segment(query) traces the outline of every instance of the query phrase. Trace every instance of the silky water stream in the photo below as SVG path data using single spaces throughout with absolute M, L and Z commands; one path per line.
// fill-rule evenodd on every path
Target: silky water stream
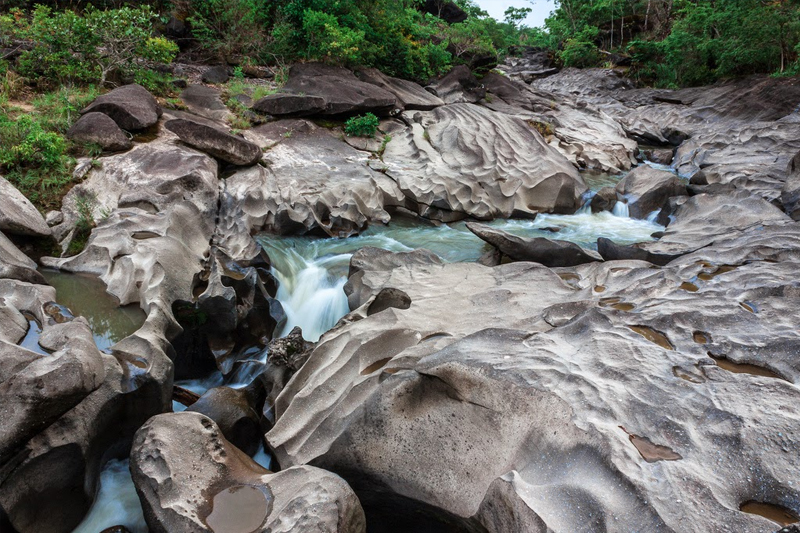
M 255 238 L 271 258 L 273 274 L 280 283 L 276 297 L 284 308 L 288 320 L 278 336 L 286 335 L 294 326 L 301 326 L 305 339 L 315 342 L 350 310 L 343 289 L 347 279 L 350 259 L 355 252 L 364 247 L 375 247 L 397 252 L 406 252 L 422 248 L 430 250 L 447 262 L 474 262 L 489 249 L 488 245 L 470 232 L 464 222 L 436 225 L 396 216 L 388 226 L 372 226 L 358 236 L 345 239 L 304 237 L 279 237 L 263 234 Z M 655 215 L 644 221 L 628 218 L 627 205 L 620 202 L 612 212 L 591 213 L 587 203 L 593 192 L 604 186 L 615 185 L 620 176 L 596 175 L 586 179 L 591 189 L 585 207 L 572 215 L 541 214 L 533 220 L 499 220 L 487 223 L 493 227 L 523 237 L 541 237 L 570 241 L 594 250 L 598 237 L 606 237 L 620 244 L 627 244 L 652 240 L 651 234 L 665 229 L 654 222 Z M 128 461 L 110 461 L 102 471 L 97 501 L 75 533 L 96 533 L 107 527 L 120 524 L 126 526 L 132 533 L 147 532 L 127 467 Z M 239 371 L 229 376 L 216 372 L 203 379 L 180 381 L 175 384 L 201 395 L 210 388 L 223 385 L 238 388 L 248 385 L 266 363 L 267 355 L 263 350 L 242 355 L 253 364 L 241 365 Z M 253 458 L 269 469 L 271 458 L 262 447 Z M 172 402 L 176 411 L 186 409 L 182 405 Z

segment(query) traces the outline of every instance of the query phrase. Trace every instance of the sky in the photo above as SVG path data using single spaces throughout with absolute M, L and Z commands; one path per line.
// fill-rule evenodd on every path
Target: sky
M 476 0 L 477 4 L 494 18 L 501 21 L 504 19 L 504 12 L 509 7 L 528 7 L 532 8 L 532 12 L 524 22 L 525 25 L 531 27 L 538 27 L 543 26 L 545 19 L 554 8 L 554 0 L 534 0 L 533 4 L 526 0 Z

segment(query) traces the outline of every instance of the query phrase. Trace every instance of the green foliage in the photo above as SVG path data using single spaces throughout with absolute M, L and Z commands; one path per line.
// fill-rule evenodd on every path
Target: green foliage
M 373 113 L 368 113 L 362 116 L 352 117 L 345 122 L 344 131 L 348 136 L 369 137 L 373 137 L 378 128 L 379 122 L 378 118 Z
M 22 74 L 41 83 L 95 82 L 104 84 L 112 74 L 131 75 L 143 67 L 141 61 L 169 63 L 177 52 L 177 45 L 167 39 L 152 36 L 155 15 L 149 7 L 112 9 L 101 11 L 90 6 L 80 15 L 72 11 L 55 12 L 48 7 L 39 5 L 33 12 L 29 22 L 24 17 L 16 20 L 16 33 L 34 42 L 33 48 L 24 52 L 19 60 L 19 69 Z
M 354 64 L 362 62 L 363 52 L 365 45 L 365 33 L 361 30 L 356 30 L 341 26 L 335 16 L 323 12 L 307 9 L 304 13 L 302 26 L 307 44 L 306 58 L 314 60 L 325 60 L 332 63 L 343 64 Z
M 590 67 L 597 66 L 600 60 L 600 55 L 594 42 L 599 32 L 598 28 L 591 26 L 586 26 L 580 32 L 576 32 L 573 37 L 567 39 L 564 43 L 563 48 L 557 55 L 564 65 L 570 67 Z
M 193 34 L 197 38 L 203 49 L 216 58 L 224 61 L 244 57 L 260 57 L 264 51 L 264 44 L 267 39 L 267 28 L 270 19 L 269 0 L 190 0 L 188 20 L 192 27 Z

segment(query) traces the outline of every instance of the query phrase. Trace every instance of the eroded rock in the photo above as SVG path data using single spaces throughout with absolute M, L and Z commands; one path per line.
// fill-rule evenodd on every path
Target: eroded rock
M 81 111 L 81 115 L 91 112 L 97 112 L 105 114 L 114 120 L 120 128 L 124 130 L 133 131 L 145 129 L 155 124 L 161 114 L 161 110 L 155 98 L 143 86 L 136 84 L 132 84 L 119 87 L 95 99 L 91 104 Z
M 275 474 L 263 468 L 226 440 L 212 420 L 198 413 L 183 412 L 156 416 L 151 419 L 137 432 L 131 455 L 131 472 L 141 500 L 149 529 L 155 533 L 211 532 L 236 526 L 248 531 L 269 532 L 311 531 L 360 533 L 365 531 L 364 514 L 355 495 L 340 477 L 317 468 L 306 466 L 287 469 Z
M 132 146 L 132 142 L 128 137 L 110 117 L 100 112 L 89 112 L 81 116 L 70 128 L 67 133 L 70 138 L 81 143 L 91 143 L 101 146 L 103 150 L 112 151 L 123 151 L 128 149 Z

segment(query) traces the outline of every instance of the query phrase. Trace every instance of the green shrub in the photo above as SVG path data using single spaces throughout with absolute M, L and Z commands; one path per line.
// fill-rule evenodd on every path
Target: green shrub
M 216 58 L 224 61 L 246 57 L 261 57 L 267 37 L 267 28 L 269 21 L 269 0 L 190 0 L 189 5 L 189 16 L 187 20 L 191 25 L 193 34 L 205 51 Z
M 88 6 L 81 16 L 71 11 L 55 12 L 46 6 L 38 5 L 33 13 L 30 23 L 19 22 L 19 33 L 34 42 L 33 48 L 22 53 L 19 62 L 20 73 L 38 82 L 66 84 L 71 81 L 105 83 L 112 74 L 131 75 L 144 67 L 142 60 L 159 63 L 170 63 L 178 51 L 177 45 L 167 39 L 152 36 L 155 15 L 148 7 L 115 9 L 102 11 Z
M 365 43 L 365 33 L 361 30 L 354 30 L 340 25 L 336 17 L 327 13 L 308 9 L 304 12 L 303 29 L 308 44 L 306 55 L 307 59 L 322 60 L 339 64 L 354 64 L 362 62 L 362 54 Z
M 563 64 L 568 67 L 593 67 L 598 65 L 601 59 L 597 46 L 594 41 L 598 37 L 599 30 L 597 27 L 587 26 L 572 38 L 565 40 L 563 49 L 558 53 L 558 57 Z
M 367 113 L 366 115 L 360 116 L 352 117 L 345 122 L 344 130 L 348 136 L 369 137 L 373 137 L 379 125 L 379 120 L 373 113 Z

